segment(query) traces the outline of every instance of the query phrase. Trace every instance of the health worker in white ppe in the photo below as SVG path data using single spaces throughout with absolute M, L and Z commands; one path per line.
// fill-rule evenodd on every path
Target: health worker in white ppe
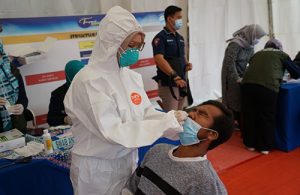
M 139 55 L 139 51 L 143 49 L 144 43 L 144 34 L 141 27 L 131 13 L 118 6 L 110 9 L 100 23 L 98 32 L 92 54 L 88 65 L 81 70 L 75 77 L 66 95 L 64 102 L 65 108 L 73 123 L 72 130 L 75 140 L 72 153 L 72 161 L 70 171 L 74 194 L 86 195 L 95 194 L 120 194 L 122 189 L 136 166 L 137 154 L 137 148 L 141 146 L 150 145 L 162 136 L 176 136 L 178 132 L 182 132 L 182 125 L 188 114 L 182 111 L 171 111 L 167 113 L 156 111 L 151 104 L 145 92 L 141 75 L 127 68 L 138 61 Z

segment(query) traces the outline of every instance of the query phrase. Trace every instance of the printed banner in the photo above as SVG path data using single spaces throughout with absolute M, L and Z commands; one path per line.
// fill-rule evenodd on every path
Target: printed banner
M 45 58 L 33 62 L 25 65 L 19 68 L 24 79 L 27 95 L 29 99 L 29 108 L 34 111 L 37 120 L 37 124 L 45 124 L 47 119 L 48 108 L 52 90 L 54 90 L 65 82 L 64 68 L 67 62 L 71 60 L 80 60 L 86 65 L 92 52 L 95 37 L 96 37 L 100 22 L 104 15 L 83 15 L 79 16 L 40 17 L 34 18 L 8 18 L 0 19 L 0 24 L 3 30 L 0 34 L 0 38 L 3 42 L 5 51 L 9 55 L 25 48 L 37 49 L 46 44 L 44 41 L 50 37 L 56 40 L 48 49 Z M 145 40 L 146 44 L 144 49 L 141 53 L 141 58 L 138 62 L 130 68 L 142 74 L 145 88 L 149 98 L 157 99 L 157 84 L 151 79 L 156 73 L 155 63 L 153 59 L 151 43 L 152 39 L 164 25 L 164 19 L 163 12 L 147 12 L 143 13 L 133 13 L 137 20 L 145 30 L 146 38 Z
M 25 76 L 26 84 L 27 86 L 32 85 L 39 84 L 43 83 L 57 81 L 66 79 L 65 78 L 65 72 L 63 71 L 56 71 L 58 72 L 44 73 L 40 74 L 32 75 Z

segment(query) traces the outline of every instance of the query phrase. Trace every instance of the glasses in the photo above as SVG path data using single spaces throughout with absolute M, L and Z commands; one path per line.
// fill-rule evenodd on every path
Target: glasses
M 145 42 L 142 43 L 130 42 L 128 45 L 129 48 L 136 48 L 140 51 L 142 51 L 144 49 L 145 43 Z

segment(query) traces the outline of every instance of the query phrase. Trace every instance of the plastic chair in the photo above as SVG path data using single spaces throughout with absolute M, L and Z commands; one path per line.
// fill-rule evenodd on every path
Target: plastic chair
M 30 109 L 26 108 L 23 113 L 24 113 L 25 120 L 28 122 L 32 121 L 30 122 L 32 122 L 32 126 L 35 128 L 37 128 L 36 119 L 34 112 Z

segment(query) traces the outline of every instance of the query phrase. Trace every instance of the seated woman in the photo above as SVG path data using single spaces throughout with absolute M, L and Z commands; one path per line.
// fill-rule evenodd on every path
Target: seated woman
M 25 89 L 23 80 L 21 75 L 18 69 L 13 65 L 11 65 L 10 61 L 3 48 L 3 46 L 0 42 L 0 132 L 7 131 L 16 128 L 24 133 L 26 132 L 26 121 L 23 113 L 24 109 L 26 109 L 28 105 L 28 100 Z
M 51 93 L 51 97 L 50 101 L 48 114 L 47 121 L 50 126 L 55 126 L 68 124 L 71 125 L 72 123 L 70 117 L 69 118 L 65 112 L 65 110 L 63 102 L 64 99 L 68 89 L 74 77 L 84 66 L 81 61 L 73 60 L 66 64 L 65 70 L 66 78 L 66 83 L 56 89 Z

